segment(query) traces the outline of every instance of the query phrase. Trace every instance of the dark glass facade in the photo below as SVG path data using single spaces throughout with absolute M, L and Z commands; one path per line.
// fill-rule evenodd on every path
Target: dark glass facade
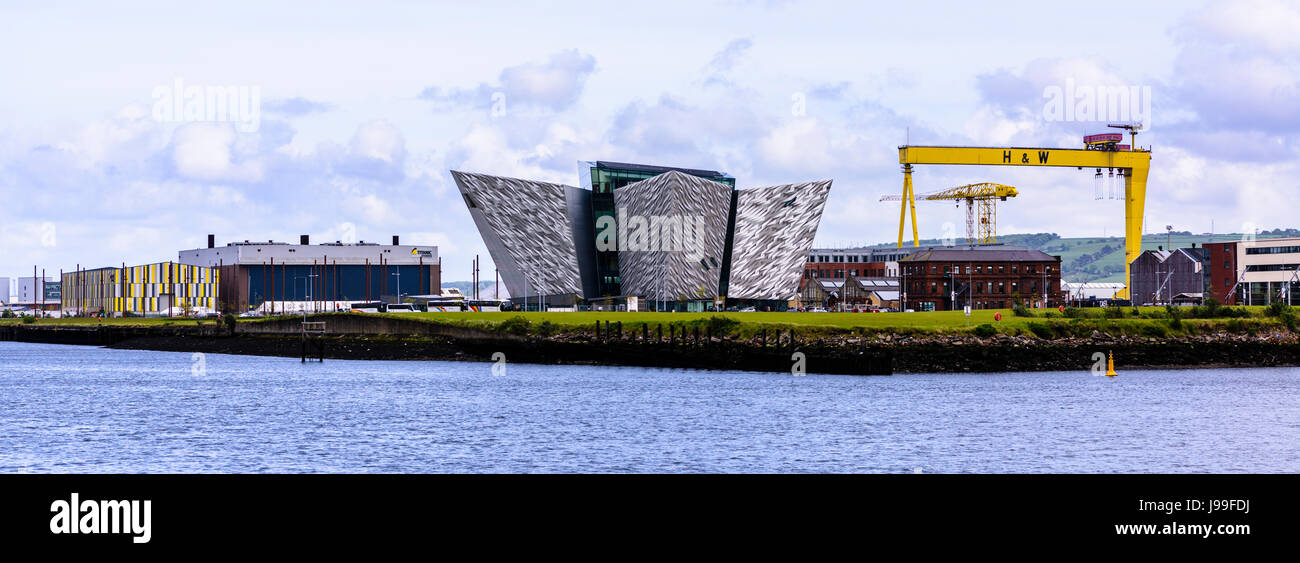
M 724 184 L 735 190 L 735 178 L 728 174 L 715 171 L 601 161 L 580 163 L 580 175 L 584 187 L 591 190 L 593 230 L 602 217 L 611 217 L 617 222 L 617 212 L 613 191 L 632 183 L 648 179 L 670 171 L 676 171 Z M 606 297 L 622 296 L 618 252 L 611 250 L 603 251 L 597 250 L 595 263 L 599 295 Z
M 309 299 L 319 301 L 376 301 L 397 296 L 399 291 L 404 295 L 417 295 L 431 290 L 430 282 L 421 278 L 430 276 L 431 265 L 370 265 L 273 265 L 264 266 L 252 265 L 242 267 L 247 271 L 248 307 L 256 307 L 265 301 L 305 301 Z

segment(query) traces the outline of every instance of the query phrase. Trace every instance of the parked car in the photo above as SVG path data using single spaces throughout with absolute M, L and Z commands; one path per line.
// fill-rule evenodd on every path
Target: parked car
M 807 309 L 807 312 L 816 313 L 824 313 L 828 312 L 826 308 L 820 307 L 814 307 Z
M 263 316 L 259 311 L 251 310 L 239 314 L 238 317 L 241 318 L 259 318 Z
M 756 312 L 756 309 L 753 307 L 746 307 L 739 309 L 739 312 Z

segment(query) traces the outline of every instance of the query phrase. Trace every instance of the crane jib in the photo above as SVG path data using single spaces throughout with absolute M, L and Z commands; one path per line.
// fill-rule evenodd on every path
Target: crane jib
M 1037 164 L 1048 164 L 1050 151 L 1040 149 L 1037 153 Z M 1008 164 L 1014 164 L 1012 150 L 1003 150 L 1003 163 Z M 1032 164 L 1029 152 L 1022 152 L 1019 156 L 1019 162 L 1022 164 Z

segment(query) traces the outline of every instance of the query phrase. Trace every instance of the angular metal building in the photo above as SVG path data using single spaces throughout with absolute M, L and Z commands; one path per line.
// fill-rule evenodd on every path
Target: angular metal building
M 581 224 L 581 213 L 573 212 L 581 209 L 584 196 L 578 188 L 549 183 L 451 171 L 474 221 L 511 296 L 535 298 L 539 296 L 571 300 L 584 294 L 580 277 L 575 232 L 576 225 Z
M 671 301 L 713 300 L 720 294 L 727 239 L 729 217 L 733 188 L 727 185 L 674 171 L 628 185 L 614 192 L 619 221 L 605 229 L 598 229 L 596 240 L 602 247 L 616 241 L 622 294 Z M 613 240 L 601 236 L 606 233 L 617 235 Z
M 781 309 L 798 292 L 800 279 L 830 188 L 831 180 L 737 190 L 733 176 L 716 171 L 599 161 L 579 163 L 580 187 L 454 171 L 450 171 L 512 298 L 523 305 L 525 295 L 530 297 L 529 309 L 538 304 L 569 307 L 707 310 L 744 303 Z
M 830 188 L 830 180 L 741 190 L 737 194 L 730 277 L 727 294 L 728 298 L 759 300 L 776 300 L 789 298 L 792 287 L 797 291 L 806 257 L 811 247 Z

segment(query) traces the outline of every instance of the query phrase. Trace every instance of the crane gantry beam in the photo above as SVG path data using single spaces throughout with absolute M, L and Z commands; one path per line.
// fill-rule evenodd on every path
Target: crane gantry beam
M 919 246 L 915 212 L 915 198 L 912 187 L 913 164 L 1038 167 L 1063 167 L 1120 169 L 1125 179 L 1125 280 L 1130 279 L 1130 264 L 1140 253 L 1145 194 L 1151 155 L 1150 150 L 1102 150 L 1057 148 L 918 146 L 899 146 L 899 162 L 903 165 L 904 181 L 898 246 L 902 248 L 905 217 L 910 206 L 912 219 L 914 246 Z M 1117 298 L 1126 299 L 1129 294 L 1127 288 L 1117 294 Z

